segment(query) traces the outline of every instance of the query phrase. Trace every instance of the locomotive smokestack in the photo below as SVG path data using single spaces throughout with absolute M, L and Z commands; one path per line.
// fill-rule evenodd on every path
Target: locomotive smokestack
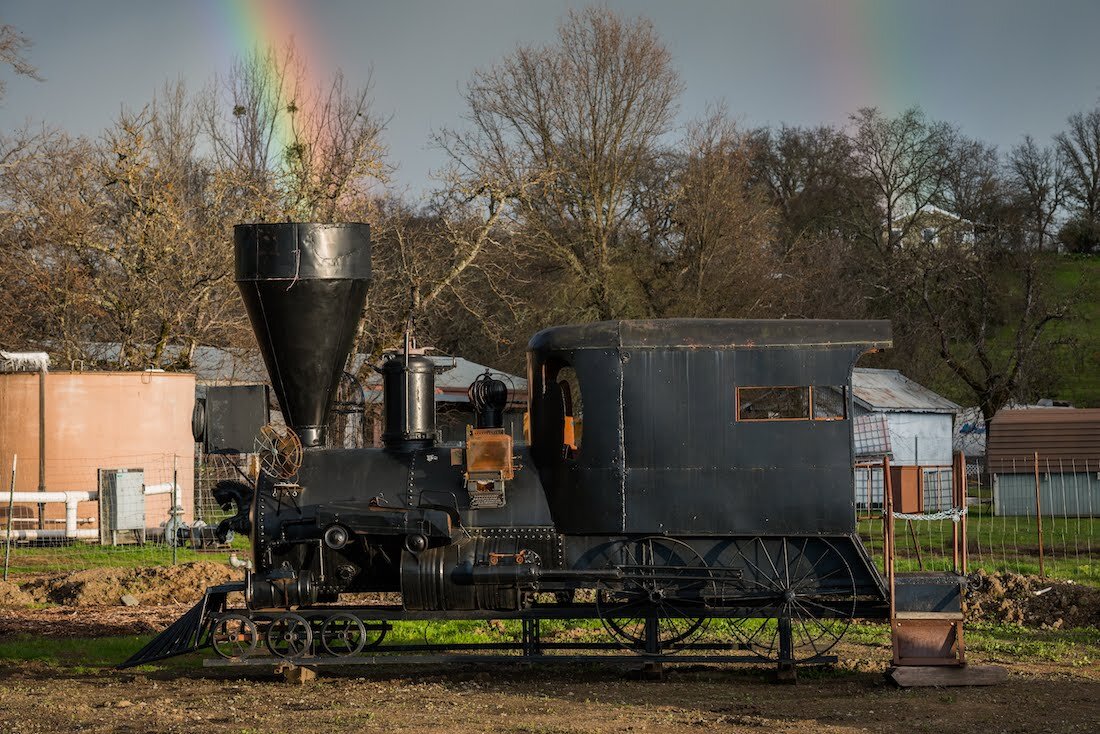
M 238 225 L 234 228 L 236 269 L 235 275 L 286 424 L 296 431 L 305 447 L 322 445 L 325 423 L 355 332 L 370 282 L 370 227 L 366 224 L 275 223 Z

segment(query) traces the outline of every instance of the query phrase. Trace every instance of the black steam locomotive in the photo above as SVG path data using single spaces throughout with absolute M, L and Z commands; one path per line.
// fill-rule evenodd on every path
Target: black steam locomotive
M 603 322 L 546 329 L 533 336 L 528 347 L 529 445 L 519 445 L 500 427 L 508 389 L 486 375 L 470 388 L 478 416 L 460 448 L 436 445 L 433 361 L 406 352 L 382 363 L 385 429 L 380 449 L 325 448 L 324 425 L 366 299 L 370 277 L 370 238 L 367 224 L 243 224 L 235 229 L 236 276 L 286 424 L 255 483 L 227 482 L 216 489 L 217 500 L 237 512 L 220 528 L 250 535 L 254 565 L 243 582 L 211 588 L 198 605 L 123 665 L 136 665 L 205 646 L 237 664 L 282 658 L 302 663 L 347 662 L 376 654 L 436 647 L 379 645 L 394 621 L 446 618 L 522 620 L 520 651 L 527 656 L 622 648 L 657 659 L 682 649 L 793 662 L 824 659 L 852 618 L 887 618 L 887 588 L 855 532 L 851 372 L 860 355 L 891 345 L 889 323 L 877 321 L 683 319 Z M 543 642 L 538 623 L 548 619 L 599 619 L 605 631 L 602 642 Z M 400 591 L 400 604 L 356 605 L 345 594 Z M 244 606 L 231 610 L 226 595 L 243 592 Z

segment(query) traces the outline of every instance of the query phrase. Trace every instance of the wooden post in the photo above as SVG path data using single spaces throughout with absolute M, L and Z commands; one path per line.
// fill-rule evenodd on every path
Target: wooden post
M 1039 574 L 1040 578 L 1045 578 L 1043 536 L 1041 507 L 1040 490 L 1039 455 L 1036 451 L 1034 457 L 1035 504 L 1037 521 L 1037 530 L 1039 561 Z
M 39 371 L 39 420 L 38 431 L 39 435 L 38 480 L 38 492 L 46 492 L 45 472 L 46 452 L 46 378 L 47 372 L 46 365 L 41 365 Z M 45 503 L 38 503 L 38 530 L 44 530 Z
M 173 532 L 177 533 L 177 537 L 171 540 L 172 554 L 172 562 L 173 566 L 177 564 L 178 558 L 178 530 L 180 526 L 180 518 L 182 514 L 182 505 L 178 485 L 177 458 L 175 454 L 173 456 L 173 467 L 171 501 L 172 502 L 171 515 L 176 522 L 172 522 Z
M 889 458 L 885 456 L 883 460 L 884 478 L 884 491 L 886 522 L 886 533 L 888 540 L 886 547 L 888 588 L 889 592 L 890 616 L 892 622 L 895 615 L 894 588 L 895 584 L 895 542 L 892 493 L 890 474 Z
M 959 499 L 957 505 L 963 513 L 959 518 L 955 526 L 956 554 L 956 572 L 966 575 L 968 566 L 968 541 L 967 537 L 968 505 L 966 465 L 966 458 L 962 452 L 958 452 L 955 457 L 955 466 L 953 474 L 956 478 Z
M 13 455 L 13 459 L 8 504 L 6 543 L 3 570 L 3 580 L 8 581 L 11 544 L 11 539 L 13 520 L 13 510 L 16 479 L 17 459 L 17 455 Z

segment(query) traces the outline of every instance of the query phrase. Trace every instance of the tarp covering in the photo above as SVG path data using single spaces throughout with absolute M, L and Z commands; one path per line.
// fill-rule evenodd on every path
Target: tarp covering
M 43 352 L 9 352 L 0 350 L 0 372 L 15 372 L 48 370 L 49 362 L 49 355 Z

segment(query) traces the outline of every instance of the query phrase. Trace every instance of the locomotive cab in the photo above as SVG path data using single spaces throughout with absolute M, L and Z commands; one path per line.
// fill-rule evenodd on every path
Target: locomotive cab
M 862 354 L 891 344 L 888 321 L 673 319 L 657 321 L 617 321 L 551 328 L 534 335 L 529 346 L 529 391 L 532 452 L 540 471 L 556 526 L 563 532 L 582 534 L 765 535 L 848 535 L 855 531 L 852 465 L 851 383 L 853 366 Z M 572 444 L 564 435 L 570 421 L 578 426 Z

